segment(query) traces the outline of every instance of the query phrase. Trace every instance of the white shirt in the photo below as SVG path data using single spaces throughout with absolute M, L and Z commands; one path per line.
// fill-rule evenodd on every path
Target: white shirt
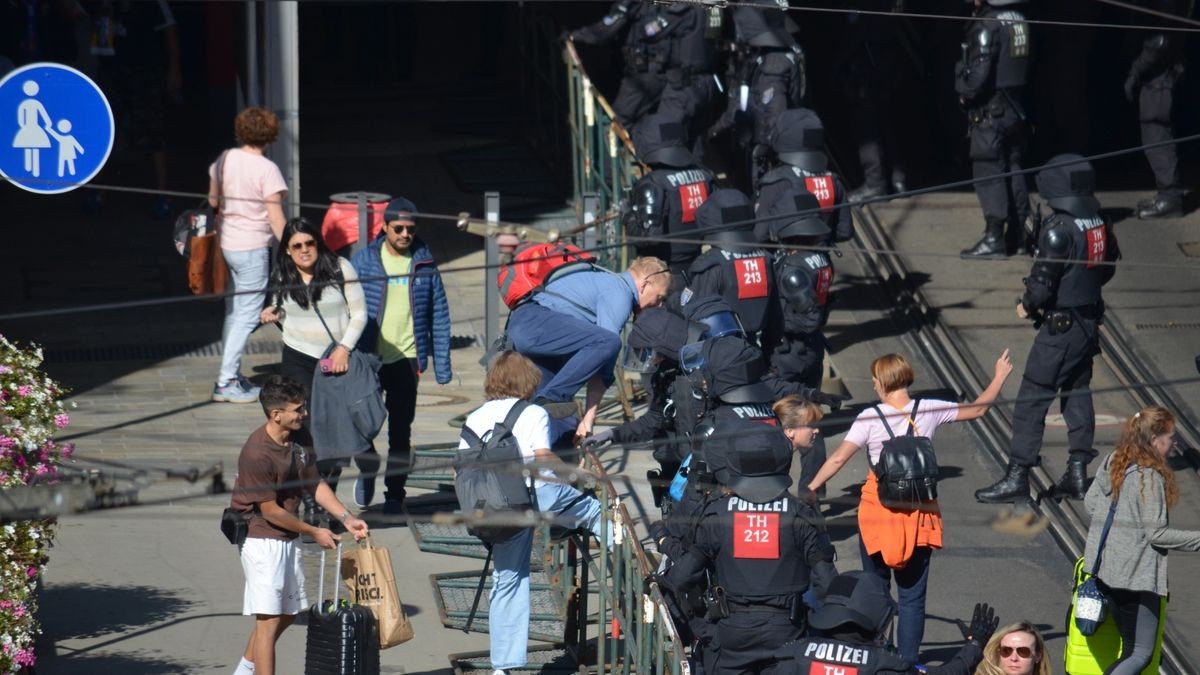
M 550 448 L 549 416 L 543 407 L 531 404 L 519 416 L 512 430 L 524 462 L 529 463 L 535 461 L 535 450 L 540 449 Z M 467 416 L 464 425 L 469 428 L 483 441 L 487 441 L 494 429 L 495 425 L 502 422 L 519 399 L 513 398 L 506 398 L 488 401 Z M 468 443 L 460 438 L 459 449 L 467 449 Z M 543 481 L 534 481 L 534 489 L 543 486 Z M 548 470 L 542 472 L 543 476 L 553 477 L 553 473 Z

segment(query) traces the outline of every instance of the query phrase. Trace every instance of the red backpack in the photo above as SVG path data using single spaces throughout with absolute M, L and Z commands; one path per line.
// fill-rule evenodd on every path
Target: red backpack
M 529 299 L 533 294 L 542 290 L 551 281 L 575 272 L 601 269 L 596 266 L 594 257 L 573 245 L 561 242 L 551 243 L 530 243 L 518 246 L 510 263 L 500 268 L 497 278 L 497 283 L 503 300 L 510 309 L 514 309 Z

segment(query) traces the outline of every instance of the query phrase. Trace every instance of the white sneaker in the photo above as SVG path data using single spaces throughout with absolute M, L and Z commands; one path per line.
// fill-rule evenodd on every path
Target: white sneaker
M 493 670 L 492 675 L 509 675 L 506 671 L 498 669 L 494 669 L 496 670 Z

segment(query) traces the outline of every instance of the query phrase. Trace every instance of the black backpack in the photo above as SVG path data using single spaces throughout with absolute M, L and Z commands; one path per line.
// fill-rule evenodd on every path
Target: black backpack
M 931 438 L 916 435 L 913 421 L 918 409 L 920 399 L 914 399 L 907 435 L 897 437 L 893 432 L 885 416 L 878 405 L 873 406 L 889 436 L 889 440 L 883 442 L 879 460 L 873 467 L 878 483 L 878 494 L 881 504 L 892 509 L 917 509 L 922 501 L 936 501 L 939 470 Z
M 519 417 L 531 403 L 519 399 L 512 407 L 503 420 L 495 425 L 486 442 L 464 424 L 461 435 L 469 447 L 457 450 L 453 465 L 456 472 L 455 489 L 460 508 L 464 513 L 481 512 L 484 517 L 501 513 L 521 513 L 536 509 L 534 495 L 527 480 L 531 481 L 530 471 L 526 470 L 517 439 L 511 432 Z M 488 545 L 507 540 L 527 528 L 522 526 L 477 524 L 468 528 L 471 533 Z

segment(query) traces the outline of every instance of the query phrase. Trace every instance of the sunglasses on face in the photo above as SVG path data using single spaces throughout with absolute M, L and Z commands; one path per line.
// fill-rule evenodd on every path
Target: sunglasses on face
M 316 248 L 317 245 L 315 240 L 309 240 L 305 241 L 300 241 L 294 242 L 289 245 L 290 250 L 298 251 L 310 248 Z
M 1008 658 L 1013 654 L 1014 650 L 1021 659 L 1028 659 L 1032 657 L 1033 653 L 1032 648 L 1025 646 L 1016 647 L 1008 646 L 1000 646 L 999 653 L 1002 658 Z
M 393 233 L 398 235 L 404 233 L 415 233 L 416 229 L 415 223 L 410 225 L 400 225 L 388 226 Z

